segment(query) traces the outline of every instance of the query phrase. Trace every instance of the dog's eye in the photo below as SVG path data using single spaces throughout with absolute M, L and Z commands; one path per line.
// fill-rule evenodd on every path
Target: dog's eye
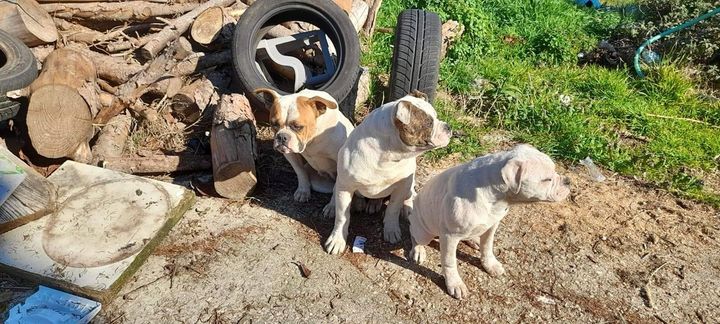
M 304 128 L 304 126 L 296 124 L 292 124 L 291 126 L 290 124 L 290 128 L 294 131 L 298 132 L 303 130 Z
M 552 181 L 552 178 L 545 178 L 547 179 L 543 179 L 542 182 L 548 182 Z

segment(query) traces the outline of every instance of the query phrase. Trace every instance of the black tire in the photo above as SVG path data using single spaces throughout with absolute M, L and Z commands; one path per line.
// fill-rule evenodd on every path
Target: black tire
M 330 0 L 258 0 L 246 10 L 240 18 L 236 26 L 232 46 L 234 67 L 242 89 L 251 102 L 258 103 L 264 101 L 253 94 L 254 90 L 260 88 L 270 88 L 282 95 L 288 94 L 265 80 L 255 67 L 255 54 L 258 43 L 270 27 L 289 21 L 303 21 L 314 25 L 325 32 L 334 45 L 337 53 L 337 68 L 333 77 L 321 86 L 313 89 L 327 92 L 339 102 L 343 100 L 349 93 L 357 76 L 359 69 L 360 49 L 359 38 L 348 16 L 340 7 Z
M 441 21 L 437 14 L 417 9 L 408 9 L 400 13 L 397 20 L 390 83 L 390 100 L 396 100 L 405 96 L 413 90 L 417 90 L 426 94 L 430 102 L 434 102 L 439 76 L 439 70 L 441 46 Z
M 18 112 L 20 107 L 20 103 L 11 100 L 5 97 L 0 95 L 0 122 L 10 119 L 16 116 Z
M 38 73 L 36 61 L 29 48 L 17 39 L 4 31 L 0 30 L 0 96 L 4 96 L 6 92 L 23 88 L 28 85 L 36 78 Z

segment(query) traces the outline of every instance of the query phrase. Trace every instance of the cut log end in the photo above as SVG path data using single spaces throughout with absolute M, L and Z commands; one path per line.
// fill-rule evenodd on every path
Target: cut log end
M 213 7 L 207 9 L 196 18 L 191 29 L 191 35 L 194 40 L 199 43 L 205 45 L 212 43 L 219 35 L 225 23 L 224 10 L 219 7 Z
M 57 158 L 74 156 L 78 150 L 79 144 L 87 144 L 93 132 L 92 117 L 88 105 L 76 89 L 63 85 L 48 85 L 39 88 L 33 92 L 28 108 L 27 119 L 28 132 L 33 146 L 38 153 L 49 158 Z
M 214 173 L 214 185 L 217 193 L 226 198 L 235 199 L 243 199 L 253 190 L 257 182 L 256 175 L 253 173 L 255 168 L 254 163 L 234 162 L 236 163 L 228 163 L 219 167 Z
M 54 42 L 58 39 L 58 34 L 57 29 L 53 20 L 47 12 L 41 8 L 39 4 L 33 0 L 18 0 L 16 1 L 0 1 L 0 29 L 6 31 L 19 39 L 27 45 L 32 47 L 38 45 Z

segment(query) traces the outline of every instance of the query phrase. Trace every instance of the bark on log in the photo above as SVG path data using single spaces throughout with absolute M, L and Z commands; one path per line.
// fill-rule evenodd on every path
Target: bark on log
M 107 169 L 134 174 L 156 174 L 165 173 L 210 170 L 212 167 L 212 158 L 207 155 L 184 155 L 180 156 L 174 155 L 156 155 L 158 156 L 136 157 L 128 157 L 108 158 L 98 164 L 100 166 Z
M 209 8 L 202 12 L 195 20 L 191 28 L 191 37 L 198 43 L 204 45 L 208 45 L 214 42 L 219 38 L 224 42 L 230 40 L 234 31 L 234 27 L 238 19 L 247 8 L 247 5 L 241 2 L 237 2 L 234 6 L 228 8 L 216 7 Z
M 364 34 L 368 36 L 372 36 L 375 28 L 377 16 L 379 10 L 383 0 L 368 0 L 368 4 L 370 8 L 368 14 L 366 21 L 363 27 Z
M 227 88 L 230 82 L 230 77 L 221 72 L 214 72 L 206 77 L 204 76 L 192 83 L 182 88 L 172 99 L 171 109 L 175 118 L 184 123 L 189 124 L 196 122 L 201 116 L 206 107 L 210 105 L 216 92 L 216 88 L 223 89 Z
M 132 117 L 125 115 L 118 115 L 111 119 L 102 129 L 95 144 L 92 149 L 93 157 L 93 161 L 99 162 L 109 158 L 114 158 L 121 157 L 125 148 L 128 137 L 129 137 L 132 124 Z
M 241 199 L 248 195 L 254 188 L 257 182 L 255 165 L 256 149 L 255 139 L 256 133 L 256 127 L 254 117 L 249 103 L 246 97 L 238 94 L 228 94 L 222 96 L 214 117 L 210 140 L 212 157 L 214 183 L 216 191 L 223 197 L 234 199 Z
M 169 25 L 159 32 L 142 47 L 138 52 L 139 57 L 149 60 L 157 56 L 172 40 L 176 39 L 181 35 L 186 32 L 196 17 L 208 8 L 216 6 L 225 7 L 235 2 L 235 0 L 211 0 L 209 1 L 197 6 L 191 11 L 171 21 Z
M 150 102 L 154 99 L 161 98 L 165 96 L 171 98 L 177 94 L 181 90 L 185 84 L 182 78 L 171 76 L 167 77 L 164 77 L 153 83 L 148 87 L 143 95 L 143 101 Z
M 56 25 L 60 36 L 65 40 L 87 44 L 92 44 L 105 36 L 105 33 L 100 32 L 81 25 L 75 24 L 65 20 L 56 17 L 54 19 L 55 25 Z
M 4 143 L 0 147 L 0 157 L 3 156 L 25 171 L 26 177 L 23 181 L 0 207 L 0 233 L 3 233 L 49 214 L 55 210 L 56 196 L 57 189 L 55 185 L 15 156 L 5 148 Z
M 105 46 L 105 49 L 109 52 L 114 53 L 128 50 L 138 48 L 146 44 L 154 36 L 150 35 L 146 35 L 141 37 L 140 37 L 118 42 L 110 43 Z
M 174 66 L 175 62 L 173 58 L 176 53 L 176 46 L 174 45 L 169 48 L 161 55 L 150 63 L 146 65 L 145 69 L 133 76 L 130 80 L 119 87 L 117 93 L 118 98 L 111 107 L 102 110 L 94 119 L 94 123 L 99 124 L 105 124 L 112 118 L 120 113 L 127 107 L 131 107 L 142 94 L 147 87 L 167 73 L 168 68 Z
M 45 60 L 43 69 L 38 77 L 30 86 L 30 98 L 27 115 L 27 121 L 28 133 L 34 148 L 41 155 L 51 158 L 69 157 L 77 161 L 85 163 L 89 162 L 91 156 L 88 142 L 93 134 L 93 127 L 92 120 L 93 112 L 99 109 L 98 87 L 96 81 L 96 70 L 92 61 L 77 51 L 69 49 L 58 49 L 49 55 Z
M 175 76 L 186 76 L 200 71 L 204 69 L 218 65 L 225 64 L 232 61 L 232 53 L 228 50 L 212 53 L 207 54 L 202 52 L 192 54 L 180 62 L 171 69 L 169 74 Z
M 76 3 L 51 3 L 39 5 L 46 11 L 56 17 L 66 19 L 79 19 L 97 21 L 110 21 L 115 22 L 138 21 L 144 21 L 154 17 L 171 16 L 191 11 L 197 5 L 188 3 L 184 4 L 173 4 L 173 5 L 143 1 L 131 1 L 127 2 L 107 3 L 100 2 Z
M 99 77 L 115 85 L 119 85 L 125 83 L 133 76 L 140 72 L 143 68 L 141 65 L 135 62 L 130 62 L 118 57 L 113 57 L 95 52 L 82 47 L 70 46 L 70 48 L 81 53 L 93 62 L 96 68 Z
M 352 23 L 355 28 L 356 32 L 360 31 L 364 25 L 368 17 L 369 13 L 369 6 L 365 1 L 361 0 L 354 0 L 352 3 L 352 9 L 348 12 L 350 19 Z
M 99 2 L 123 2 L 126 0 L 38 0 L 37 2 L 42 4 L 53 3 L 78 3 Z M 182 3 L 193 2 L 191 1 L 180 1 L 158 0 L 148 0 L 148 2 L 159 3 Z
M 11 1 L 0 1 L 0 30 L 5 31 L 19 39 L 29 47 L 54 42 L 58 39 L 58 33 L 54 22 L 49 14 L 44 10 L 40 6 L 35 0 L 15 0 Z

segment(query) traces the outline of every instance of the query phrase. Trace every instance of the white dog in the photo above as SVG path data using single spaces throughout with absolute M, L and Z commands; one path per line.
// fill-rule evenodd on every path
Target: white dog
M 480 157 L 468 163 L 451 168 L 434 177 L 426 183 L 414 199 L 414 208 L 409 220 L 413 246 L 409 256 L 420 265 L 426 258 L 425 246 L 439 235 L 440 245 L 441 263 L 448 293 L 456 298 L 462 298 L 467 295 L 468 291 L 457 270 L 456 249 L 460 240 L 471 240 L 479 245 L 483 267 L 492 277 L 504 274 L 504 269 L 493 253 L 493 240 L 500 221 L 508 212 L 509 206 L 514 203 L 540 201 L 558 202 L 564 200 L 570 194 L 569 179 L 556 174 L 554 162 L 546 155 L 529 145 L 519 145 L 511 150 Z
M 323 193 L 332 193 L 337 173 L 337 158 L 339 149 L 344 143 L 353 129 L 352 123 L 337 109 L 338 105 L 335 99 L 326 92 L 310 90 L 303 90 L 298 93 L 282 96 L 273 90 L 262 88 L 255 90 L 255 93 L 270 96 L 272 103 L 270 115 L 270 121 L 276 133 L 274 139 L 274 149 L 284 154 L 285 158 L 289 161 L 298 178 L 298 187 L 294 194 L 295 201 L 302 202 L 308 201 L 311 195 L 311 189 Z M 334 203 L 332 199 L 325 207 L 322 213 L 327 214 L 334 211 Z
M 412 201 L 416 157 L 429 149 L 446 146 L 449 142 L 452 132 L 447 124 L 437 119 L 436 111 L 421 92 L 414 93 L 375 109 L 350 135 L 338 154 L 338 176 L 334 191 L 335 207 L 335 223 L 333 231 L 324 246 L 329 254 L 338 254 L 344 251 L 347 241 L 350 212 L 349 208 L 353 195 L 357 193 L 367 198 L 376 199 L 390 196 L 384 217 L 384 237 L 386 241 L 395 243 L 401 240 L 399 216 L 404 203 L 410 208 Z

